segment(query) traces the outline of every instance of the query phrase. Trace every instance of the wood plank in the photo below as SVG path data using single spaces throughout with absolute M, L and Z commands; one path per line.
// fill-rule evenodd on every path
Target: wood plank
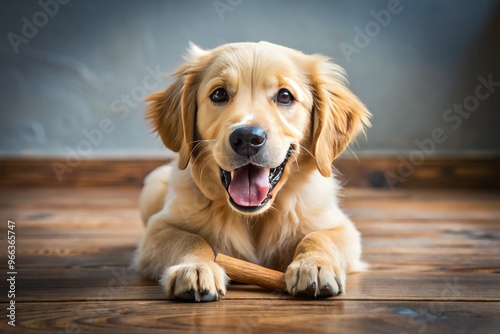
M 419 246 L 429 245 L 435 247 L 487 247 L 500 246 L 500 225 L 497 220 L 449 220 L 443 221 L 406 219 L 394 220 L 377 219 L 369 220 L 355 219 L 355 223 L 362 234 L 365 247 L 392 246 L 397 246 L 401 244 Z M 132 236 L 143 235 L 145 228 L 137 213 L 137 210 L 109 210 L 101 211 L 97 214 L 79 210 L 63 212 L 59 211 L 49 214 L 27 214 L 26 216 L 38 217 L 34 220 L 15 219 L 18 223 L 16 229 L 18 234 L 24 238 L 50 239 L 65 238 L 122 238 L 122 236 Z M 5 226 L 0 226 L 0 240 L 5 238 Z M 0 218 L 2 214 L 0 209 Z
M 135 271 L 127 267 L 116 267 L 112 268 L 55 268 L 19 269 L 16 284 L 19 290 L 15 299 L 20 302 L 41 301 L 138 300 L 165 300 L 165 295 L 162 289 L 156 282 L 139 277 Z M 348 275 L 347 282 L 347 294 L 332 298 L 336 300 L 379 300 L 454 301 L 500 301 L 500 292 L 498 288 L 499 275 L 494 273 L 471 273 L 442 271 L 438 272 L 415 272 L 407 271 L 403 274 L 399 273 L 379 271 L 370 271 Z M 230 286 L 225 299 L 230 300 L 234 299 L 257 300 L 295 299 L 288 295 L 252 286 L 236 284 Z
M 90 208 L 102 209 L 109 208 L 137 208 L 140 188 L 136 187 L 123 187 L 115 188 L 111 187 L 85 188 L 36 188 L 32 187 L 20 188 L 10 188 L 0 188 L 0 208 L 11 210 L 16 210 L 21 214 L 21 210 L 37 210 L 41 213 L 53 210 L 70 210 Z
M 55 209 L 45 210 L 29 209 L 25 210 L 21 209 L 12 210 L 8 209 L 0 209 L 0 217 L 8 217 L 11 212 L 12 219 L 18 223 L 16 227 L 17 233 L 23 237 L 51 238 L 80 237 L 105 236 L 109 238 L 119 238 L 125 235 L 132 236 L 136 236 L 143 233 L 145 228 L 137 208 L 94 208 L 67 208 L 63 209 Z M 6 226 L 0 226 L 0 239 L 4 238 Z
M 407 219 L 432 220 L 476 220 L 483 219 L 500 221 L 500 193 L 496 192 L 450 191 L 441 191 L 415 190 L 410 192 L 406 191 L 395 191 L 390 198 L 387 191 L 373 191 L 371 196 L 366 196 L 367 191 L 357 191 L 353 189 L 346 189 L 345 194 L 341 201 L 341 207 L 356 220 L 384 219 L 389 220 Z
M 0 186 L 33 187 L 84 187 L 131 186 L 140 187 L 146 175 L 154 169 L 170 161 L 170 159 L 142 158 L 125 159 L 121 158 L 113 159 L 83 159 L 78 162 L 68 164 L 65 158 L 57 157 L 46 157 L 34 158 L 14 157 L 8 158 L 2 157 L 0 161 Z
M 21 236 L 25 237 L 50 238 L 64 238 L 68 236 L 81 237 L 115 238 L 124 235 L 135 235 L 142 234 L 146 228 L 140 219 L 137 210 L 121 209 L 111 210 L 100 210 L 98 214 L 84 210 L 69 210 L 65 212 L 61 210 L 53 213 L 33 214 L 25 214 L 20 216 L 16 229 Z M 412 236 L 416 242 L 439 243 L 450 245 L 457 243 L 469 244 L 480 247 L 492 245 L 496 242 L 500 242 L 500 225 L 497 220 L 456 220 L 436 221 L 407 219 L 391 221 L 378 219 L 368 220 L 355 219 L 355 223 L 365 239 L 378 238 L 382 242 L 386 242 L 388 238 L 393 238 L 395 243 L 402 241 L 407 237 Z M 0 218 L 3 212 L 0 208 Z M 1 230 L 7 228 L 3 225 Z M 37 217 L 32 219 L 26 217 Z M 2 234 L 0 239 L 6 235 Z
M 3 221 L 8 218 L 20 221 L 19 228 L 43 234 L 46 227 L 46 233 L 57 233 L 54 229 L 63 231 L 62 227 L 69 229 L 68 234 L 78 229 L 90 234 L 93 228 L 106 229 L 110 232 L 115 229 L 128 234 L 142 232 L 142 227 L 137 206 L 138 189 L 129 189 L 122 191 L 106 188 L 79 188 L 77 192 L 71 189 L 14 189 L 0 191 L 0 216 Z M 362 230 L 367 226 L 377 225 L 382 230 L 413 228 L 410 222 L 421 223 L 438 221 L 441 229 L 443 223 L 449 223 L 449 233 L 461 233 L 455 227 L 461 226 L 464 234 L 480 221 L 491 222 L 500 222 L 500 195 L 495 193 L 483 194 L 477 197 L 466 193 L 443 193 L 436 198 L 436 195 L 431 196 L 428 191 L 414 191 L 411 197 L 404 190 L 393 193 L 373 191 L 369 192 L 347 189 L 348 196 L 343 201 L 343 206 Z M 2 232 L 6 227 L 2 224 L 0 228 Z M 482 233 L 479 231 L 470 231 L 470 233 Z M 368 197 L 370 193 L 379 195 Z M 390 224 L 393 222 L 406 224 Z M 491 229 L 485 233 L 491 233 Z M 1 233 L 0 238 L 5 234 Z
M 183 331 L 209 333 L 221 333 L 225 332 L 238 333 L 365 333 L 449 333 L 495 333 L 500 327 L 500 302 L 423 302 L 349 301 L 327 300 L 318 301 L 298 300 L 252 301 L 224 300 L 216 303 L 182 303 L 159 301 L 108 301 L 64 303 L 18 303 L 16 311 L 18 315 L 16 328 L 9 327 L 5 321 L 0 322 L 0 330 L 4 333 L 33 332 L 38 331 L 51 332 L 146 333 L 177 333 Z M 3 309 L 7 304 L 0 304 Z
M 114 266 L 124 266 L 129 265 L 142 234 L 119 234 L 110 238 L 96 232 L 91 235 L 63 235 L 59 238 L 45 238 L 22 236 L 18 232 L 16 263 L 24 268 L 33 267 L 62 267 L 75 266 L 79 267 Z M 364 238 L 363 259 L 372 264 L 425 265 L 437 268 L 450 267 L 454 268 L 495 267 L 500 266 L 500 246 L 498 240 L 478 240 L 447 242 L 440 238 L 432 238 L 414 236 L 406 242 L 396 237 L 374 239 Z M 6 256 L 6 249 L 0 249 L 0 256 Z M 6 265 L 0 262 L 0 268 Z
M 113 266 L 128 266 L 132 261 L 134 252 L 141 237 L 140 235 L 124 235 L 119 238 L 81 238 L 77 236 L 62 238 L 51 239 L 27 238 L 17 234 L 16 251 L 16 265 L 20 268 L 37 267 L 90 267 Z M 0 258 L 6 258 L 6 249 L 0 249 Z M 0 268 L 6 267 L 6 263 L 0 263 Z
M 493 180 L 500 169 L 500 160 L 498 155 L 484 157 L 428 157 L 419 165 L 408 163 L 408 157 L 402 156 L 406 163 L 398 157 L 392 156 L 374 157 L 362 156 L 357 159 L 337 159 L 333 165 L 339 170 L 346 183 L 352 187 L 401 188 L 409 189 L 418 188 L 438 188 L 457 189 L 461 188 L 474 189 L 500 189 L 500 180 Z
M 439 196 L 430 194 L 429 191 L 415 191 L 412 196 L 405 196 L 407 191 L 402 191 L 399 197 L 389 197 L 394 193 L 373 191 L 378 197 L 365 197 L 357 192 L 346 190 L 346 195 L 341 204 L 345 211 L 351 215 L 355 221 L 372 220 L 383 220 L 390 221 L 406 219 L 421 220 L 493 220 L 500 221 L 500 193 L 477 194 L 464 192 L 450 193 L 443 193 Z M 44 217 L 48 218 L 57 211 L 62 213 L 83 212 L 86 208 L 90 212 L 114 209 L 128 210 L 131 215 L 138 218 L 138 203 L 139 189 L 129 189 L 122 191 L 116 191 L 111 188 L 80 188 L 76 191 L 72 189 L 5 189 L 0 192 L 0 218 L 5 219 L 37 220 Z
M 91 208 L 68 208 L 42 210 L 34 208 L 18 209 L 0 209 L 0 219 L 11 216 L 14 220 L 19 222 L 17 229 L 21 235 L 26 236 L 48 237 L 55 238 L 61 236 L 76 235 L 81 236 L 104 235 L 108 236 L 135 235 L 144 232 L 144 225 L 139 216 L 138 208 Z M 444 234 L 457 238 L 468 238 L 473 240 L 490 239 L 496 238 L 500 230 L 499 219 L 433 219 L 403 218 L 399 219 L 372 217 L 359 217 L 351 216 L 365 238 L 372 237 L 388 237 L 403 238 L 408 236 L 431 237 Z M 0 231 L 5 230 L 5 226 L 0 226 Z M 1 233 L 0 238 L 5 235 Z
M 481 157 L 427 157 L 420 166 L 414 166 L 411 173 L 399 172 L 402 163 L 399 157 L 391 156 L 383 156 L 375 157 L 361 156 L 357 158 L 342 157 L 336 160 L 334 165 L 340 173 L 340 178 L 350 187 L 388 188 L 388 175 L 401 176 L 400 182 L 389 181 L 396 188 L 411 188 L 500 189 L 500 181 L 497 177 L 497 172 L 500 168 L 500 155 L 494 155 Z M 89 186 L 121 186 L 125 185 L 140 186 L 145 176 L 153 169 L 169 161 L 169 159 L 152 158 L 116 159 L 83 159 L 75 164 L 68 165 L 64 157 L 43 157 L 39 158 L 17 157 L 2 157 L 0 161 L 0 186 L 48 187 Z M 54 166 L 68 170 L 58 177 L 55 171 Z

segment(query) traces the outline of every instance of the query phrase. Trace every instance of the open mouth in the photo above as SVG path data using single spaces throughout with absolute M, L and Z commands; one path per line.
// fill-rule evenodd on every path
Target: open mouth
M 221 181 L 229 195 L 231 204 L 240 211 L 247 212 L 257 211 L 267 203 L 271 198 L 270 192 L 272 191 L 281 178 L 286 164 L 294 151 L 291 146 L 287 152 L 285 159 L 280 165 L 274 168 L 263 167 L 251 164 L 245 165 L 236 169 L 231 172 L 226 171 L 219 167 L 220 171 Z

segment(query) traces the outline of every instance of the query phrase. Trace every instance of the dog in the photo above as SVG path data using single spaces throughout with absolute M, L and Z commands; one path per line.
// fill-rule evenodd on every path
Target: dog
M 340 187 L 332 172 L 333 161 L 359 133 L 369 126 L 371 114 L 360 101 L 347 87 L 344 70 L 321 54 L 307 55 L 299 51 L 266 42 L 225 44 L 210 50 L 204 50 L 191 43 L 185 63 L 173 74 L 174 82 L 164 91 L 154 93 L 145 100 L 150 103 L 145 114 L 168 149 L 179 153 L 175 161 L 152 172 L 146 179 L 140 198 L 141 216 L 147 224 L 145 234 L 137 250 L 135 265 L 143 276 L 160 281 L 168 299 L 203 302 L 220 300 L 226 293 L 228 278 L 223 269 L 214 262 L 215 254 L 221 253 L 285 272 L 286 288 L 291 295 L 309 298 L 325 298 L 345 292 L 347 273 L 362 270 L 360 233 L 339 207 L 337 197 Z

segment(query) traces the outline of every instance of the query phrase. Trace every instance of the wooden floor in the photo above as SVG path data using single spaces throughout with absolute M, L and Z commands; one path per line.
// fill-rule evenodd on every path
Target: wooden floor
M 9 326 L 4 314 L 0 323 L 0 332 L 37 332 L 70 333 L 99 332 L 115 333 L 178 332 L 182 330 L 204 333 L 269 333 L 316 332 L 335 333 L 500 333 L 500 193 L 472 191 L 398 191 L 358 189 L 346 189 L 342 205 L 350 213 L 363 235 L 364 259 L 372 265 L 369 271 L 348 276 L 346 295 L 325 300 L 301 300 L 252 286 L 232 285 L 225 299 L 215 303 L 190 304 L 166 301 L 162 290 L 153 282 L 139 278 L 128 266 L 143 229 L 137 209 L 138 190 L 134 188 L 87 188 L 45 189 L 14 188 L 0 190 L 2 278 L 8 270 L 6 248 L 7 218 L 16 222 L 16 328 Z M 3 277 L 0 300 L 0 308 L 5 311 L 8 306 L 7 288 Z

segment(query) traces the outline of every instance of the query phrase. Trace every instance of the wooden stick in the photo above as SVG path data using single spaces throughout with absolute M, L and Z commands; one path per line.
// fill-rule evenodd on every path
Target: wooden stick
M 224 269 L 231 280 L 243 283 L 251 284 L 273 290 L 287 291 L 283 273 L 281 272 L 270 269 L 248 262 L 227 256 L 223 254 L 218 254 L 216 257 L 215 262 L 219 264 Z

